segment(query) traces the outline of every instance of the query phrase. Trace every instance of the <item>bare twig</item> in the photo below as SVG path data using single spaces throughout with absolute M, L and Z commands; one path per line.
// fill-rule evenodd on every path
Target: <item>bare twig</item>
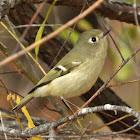
M 72 28 L 71 31 L 67 37 L 59 51 L 52 62 L 50 66 L 50 69 L 52 67 L 55 61 L 59 55 L 60 53 L 63 49 L 70 36 L 74 30 L 77 24 L 77 21 Z M 82 13 L 85 8 L 86 4 L 87 3 L 85 3 L 82 8 L 80 12 L 80 15 Z
M 49 130 L 49 134 L 50 138 L 47 140 L 55 140 L 56 132 L 56 131 L 53 127 Z
M 137 11 L 136 7 L 137 9 L 136 0 L 133 0 L 134 13 L 134 16 L 137 27 L 139 32 L 140 32 L 139 21 L 138 22 Z
M 13 73 L 18 74 L 18 72 L 16 71 L 7 71 L 5 72 L 0 72 L 0 75 L 9 74 L 15 74 Z M 19 72 L 24 73 L 22 71 Z
M 111 39 L 113 42 L 122 59 L 122 61 L 124 61 L 124 58 L 121 52 L 119 49 L 110 32 L 109 32 L 109 35 Z M 101 24 L 105 27 L 106 30 L 110 30 L 107 27 L 101 17 L 98 16 L 94 10 L 93 13 L 96 15 L 97 18 L 99 19 L 99 21 L 101 21 L 99 22 Z M 90 6 L 90 4 L 89 3 L 88 0 L 87 1 L 88 6 Z M 100 22 L 101 22 L 101 23 Z
M 15 60 L 14 62 L 14 66 L 15 64 L 19 69 L 23 71 L 26 76 L 35 84 L 39 81 L 34 77 L 30 74 L 32 73 L 29 73 L 22 63 L 18 60 Z M 0 48 L 4 53 L 5 54 L 7 55 L 5 56 L 10 56 L 11 55 L 11 51 L 5 46 L 1 43 L 0 44 Z M 20 71 L 19 70 L 19 72 L 20 72 Z
M 104 0 L 99 0 L 96 2 L 83 12 L 82 13 L 71 20 L 69 21 L 61 27 L 52 33 L 46 36 L 37 42 L 31 45 L 25 49 L 7 58 L 0 62 L 0 66 L 2 66 L 14 60 L 15 59 L 19 58 L 20 57 L 26 53 L 30 51 L 36 47 L 38 45 L 40 45 L 54 37 L 62 31 L 68 28 L 68 27 L 73 25 L 73 24 L 86 16 L 99 6 Z
M 133 4 L 127 1 L 121 0 L 107 0 L 103 2 L 102 6 L 97 9 L 98 14 L 102 15 L 102 16 L 117 20 L 124 22 L 136 24 L 134 17 L 134 11 Z M 7 14 L 10 9 L 18 5 L 19 4 L 29 3 L 32 4 L 43 2 L 44 0 L 11 0 L 1 0 L 0 3 L 0 19 L 2 16 L 3 18 L 5 14 Z M 73 0 L 71 3 L 71 0 L 62 0 L 57 2 L 58 6 L 59 5 L 65 6 L 76 9 L 77 10 L 81 9 L 85 1 L 86 0 Z M 137 5 L 136 10 L 139 11 L 140 7 L 139 5 Z M 90 0 L 90 3 L 92 3 L 96 1 L 97 0 Z M 140 15 L 137 15 L 138 19 L 139 22 L 140 20 Z M 50 3 L 53 1 L 51 0 L 46 1 Z
M 125 81 L 127 82 L 118 83 L 110 85 L 107 85 L 106 88 L 115 87 L 115 86 L 119 86 L 132 83 L 139 82 L 140 82 L 140 79 L 135 79 L 137 80 Z
M 138 122 L 129 128 L 126 129 L 121 131 L 116 132 L 102 133 L 102 135 L 115 135 L 126 132 L 134 128 L 139 125 L 140 121 L 140 114 L 135 111 L 131 108 L 125 106 L 121 106 L 106 104 L 106 105 L 94 107 L 89 108 L 85 108 L 80 110 L 76 113 L 73 115 L 66 117 L 68 118 L 63 118 L 55 122 L 49 123 L 44 124 L 30 129 L 18 130 L 20 129 L 13 129 L 6 127 L 5 128 L 5 132 L 0 126 L 0 133 L 4 133 L 4 132 L 8 135 L 19 137 L 30 137 L 43 133 L 47 132 L 51 129 L 54 128 L 54 129 L 63 124 L 67 122 L 70 122 L 76 119 L 75 116 L 79 117 L 84 115 L 89 114 L 106 110 L 117 111 L 121 111 L 125 112 L 129 114 L 132 114 L 138 121 Z
M 3 131 L 4 131 L 5 131 L 5 127 L 3 121 L 1 110 L 0 112 L 1 123 L 2 127 Z M 4 132 L 5 140 L 9 140 L 7 138 L 7 134 Z
M 31 24 L 30 27 L 41 27 L 42 26 L 47 27 L 51 27 L 62 26 L 64 24 Z M 25 24 L 27 25 L 21 25 L 10 27 L 6 29 L 0 30 L 0 33 L 2 33 L 8 30 L 17 29 L 21 28 L 25 28 L 29 26 L 29 24 Z M 71 28 L 70 27 L 70 29 L 71 29 Z
M 137 50 L 124 61 L 123 61 L 119 67 L 117 69 L 110 77 L 97 91 L 84 105 L 80 108 L 83 108 L 89 104 L 99 93 L 100 95 L 100 93 L 112 79 L 120 70 L 134 55 L 136 55 L 137 52 L 140 51 L 140 48 L 137 49 Z
M 81 140 L 83 136 L 91 125 L 92 123 L 92 121 L 89 122 L 89 123 L 82 133 L 78 140 Z
M 1 82 L 3 86 L 6 91 L 7 95 L 9 94 L 8 90 L 5 85 L 3 81 L 0 79 L 0 83 Z
M 104 127 L 107 126 L 111 125 L 117 122 L 119 122 L 123 124 L 124 125 L 129 128 L 130 127 L 132 127 L 123 121 L 122 120 L 133 115 L 129 114 L 123 116 L 119 118 L 115 118 L 115 117 L 107 113 L 103 112 L 100 113 L 102 113 L 109 117 L 114 118 L 114 120 L 107 123 L 103 125 L 97 127 L 97 128 L 91 130 L 94 131 L 95 131 Z M 140 134 L 140 131 L 136 129 L 131 129 L 134 131 Z M 139 112 L 139 111 L 138 110 L 138 112 Z
M 45 4 L 47 0 L 44 0 L 37 9 L 37 10 L 31 19 L 28 26 L 27 26 L 19 40 L 20 43 L 24 42 L 23 41 L 23 40 L 28 32 L 31 26 L 37 17 L 40 11 L 41 11 Z M 15 48 L 15 53 L 18 48 L 18 45 L 20 45 L 19 42 Z

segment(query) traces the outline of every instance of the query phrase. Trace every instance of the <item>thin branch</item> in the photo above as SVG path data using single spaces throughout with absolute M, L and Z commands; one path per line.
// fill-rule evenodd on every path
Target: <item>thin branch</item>
M 0 116 L 1 124 L 3 131 L 5 131 L 5 128 L 2 116 L 1 117 L 2 114 L 0 110 Z M 7 138 L 7 134 L 5 133 L 4 132 L 5 139 L 5 140 L 9 140 Z
M 140 82 L 140 79 L 136 79 L 136 80 L 127 81 L 125 82 L 119 83 L 108 85 L 105 87 L 108 88 L 117 86 L 121 86 L 127 84 L 138 82 Z
M 122 59 L 123 62 L 124 60 L 124 58 L 116 43 L 113 38 L 111 34 L 110 33 L 109 31 L 109 35 L 114 44 Z M 101 24 L 106 28 L 104 29 L 109 30 L 107 26 L 105 24 L 102 18 L 97 15 L 95 11 L 93 11 L 93 12 L 97 18 L 97 20 L 98 18 L 100 22 L 98 23 Z M 87 0 L 87 3 L 90 8 L 90 6 L 89 1 Z
M 127 2 L 128 1 L 116 0 L 105 0 L 102 4 L 96 11 L 98 14 L 104 17 L 108 17 L 109 19 L 113 19 L 118 20 L 124 22 L 135 24 L 136 24 L 134 16 L 134 11 L 135 11 L 133 7 L 133 3 Z M 44 1 L 44 0 L 10 0 L 1 0 L 0 3 L 0 20 L 6 14 L 8 13 L 11 8 L 13 8 L 19 4 L 29 3 L 31 4 L 40 3 Z M 75 0 L 71 2 L 71 0 L 60 0 L 62 1 L 58 1 L 57 4 L 58 5 L 66 6 L 78 10 L 82 8 L 86 0 Z M 137 4 L 136 10 L 138 11 L 140 10 L 140 6 L 138 5 Z M 138 22 L 140 22 L 140 14 L 138 15 L 137 16 Z M 97 1 L 95 0 L 90 0 L 90 4 L 91 4 Z M 47 0 L 48 3 L 52 3 L 52 0 Z
M 136 55 L 137 52 L 140 51 L 140 48 L 137 49 L 137 50 L 124 61 L 122 63 L 117 69 L 110 77 L 97 91 L 85 104 L 80 108 L 82 108 L 86 107 L 99 93 L 100 95 L 100 92 L 104 89 L 105 89 L 106 86 L 112 79 L 121 69 L 134 55 Z
M 9 74 L 20 74 L 16 71 L 8 71 L 4 72 L 0 72 L 0 75 Z M 23 71 L 19 71 L 22 73 L 23 73 Z
M 133 0 L 134 13 L 134 16 L 137 27 L 139 32 L 140 32 L 139 21 L 138 22 L 137 11 L 136 7 L 137 9 L 136 0 Z
M 51 27 L 62 26 L 64 24 L 31 24 L 30 27 L 41 27 L 42 26 L 47 27 Z M 17 29 L 21 28 L 25 28 L 29 26 L 29 24 L 25 24 L 27 25 L 21 25 L 10 27 L 6 29 L 0 30 L 0 33 L 2 33 L 8 30 Z M 69 29 L 71 29 L 70 27 Z
M 77 24 L 77 21 L 72 28 L 69 34 L 64 42 L 61 47 L 57 54 L 52 62 L 50 66 L 51 69 L 52 67 L 53 66 L 55 61 L 58 57 L 60 53 L 63 49 L 66 44 L 66 43 L 74 30 Z M 80 12 L 80 15 L 82 13 L 85 8 L 86 4 L 87 3 L 85 3 L 82 8 Z
M 109 128 L 109 126 L 114 124 L 115 123 L 119 122 L 123 124 L 124 125 L 129 128 L 130 127 L 132 127 L 125 122 L 123 121 L 122 120 L 133 115 L 129 114 L 123 116 L 119 118 L 115 118 L 115 117 L 107 113 L 103 112 L 100 113 L 104 114 L 109 117 L 113 118 L 114 120 L 111 121 L 103 125 L 97 127 L 97 128 L 91 130 L 95 131 L 100 129 L 106 126 L 108 126 Z M 135 128 L 136 129 L 131 129 L 134 131 L 138 133 L 139 135 L 140 133 L 140 131 Z M 138 110 L 138 112 L 139 112 L 139 111 Z M 133 119 L 133 121 L 134 121 L 134 120 Z
M 35 84 L 39 81 L 34 77 L 31 75 L 31 72 L 30 74 L 19 60 L 15 60 L 14 63 L 28 78 Z M 7 55 L 5 56 L 10 56 L 11 55 L 11 51 L 4 45 L 0 42 L 0 50 L 2 50 L 2 52 L 5 52 L 3 53 Z
M 124 106 L 119 106 L 107 104 L 103 106 L 92 107 L 90 108 L 86 108 L 79 110 L 78 111 L 78 112 L 73 115 L 66 117 L 68 118 L 63 118 L 55 122 L 49 123 L 44 124 L 30 129 L 18 130 L 20 129 L 13 129 L 6 127 L 5 128 L 5 132 L 0 126 L 0 133 L 7 133 L 5 134 L 15 137 L 13 136 L 20 137 L 32 137 L 32 136 L 47 132 L 51 129 L 53 128 L 55 129 L 59 126 L 66 123 L 66 122 L 70 122 L 77 119 L 74 117 L 80 117 L 84 115 L 89 114 L 106 110 L 116 111 L 120 111 L 125 112 L 129 114 L 132 114 L 138 121 L 138 122 L 129 128 L 126 129 L 121 131 L 115 132 L 102 133 L 102 135 L 115 135 L 123 133 L 128 131 L 134 128 L 139 125 L 140 121 L 140 114 L 135 111 L 131 108 Z
M 62 31 L 66 29 L 70 26 L 71 26 L 78 21 L 86 16 L 98 7 L 104 0 L 99 0 L 96 2 L 83 12 L 82 13 L 71 20 L 69 21 L 61 27 L 52 33 L 46 36 L 37 42 L 29 46 L 23 50 L 7 58 L 0 62 L 0 66 L 2 66 L 20 57 L 26 53 L 30 51 L 36 47 L 38 45 L 40 45 L 46 42 L 54 37 Z
M 89 123 L 82 133 L 78 140 L 80 140 L 84 137 L 83 136 L 87 131 L 90 126 L 91 126 L 92 122 L 91 120 Z
M 28 26 L 27 26 L 19 40 L 21 43 L 22 43 L 31 26 L 35 20 L 42 9 L 45 5 L 47 0 L 44 0 L 37 9 L 37 10 L 33 16 L 32 17 L 30 21 Z M 18 47 L 17 45 L 16 47 Z M 19 43 L 19 45 L 20 45 L 20 44 Z
M 0 81 L 2 84 L 8 96 L 9 93 L 8 90 L 5 85 L 3 81 L 0 79 Z

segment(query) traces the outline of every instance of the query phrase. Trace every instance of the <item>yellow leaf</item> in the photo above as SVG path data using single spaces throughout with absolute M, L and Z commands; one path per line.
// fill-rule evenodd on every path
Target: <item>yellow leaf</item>
M 35 127 L 35 126 L 27 110 L 25 106 L 21 108 L 21 109 L 28 121 L 28 127 L 31 128 Z
M 10 92 L 9 95 L 7 97 L 7 101 L 8 101 L 12 98 L 14 101 L 15 99 L 15 93 L 13 96 Z
M 42 138 L 32 137 L 32 140 L 44 140 Z
M 1 114 L 1 117 L 6 118 L 17 119 L 6 114 Z
M 25 106 L 24 105 L 21 109 L 25 116 L 28 122 L 28 128 L 32 128 L 36 126 L 34 124 Z M 16 101 L 17 104 L 20 103 L 20 99 L 19 96 L 17 96 Z M 32 140 L 42 140 L 42 138 L 32 137 Z
M 17 104 L 20 103 L 20 98 L 21 97 L 17 96 L 16 101 Z
M 28 121 L 28 127 L 31 128 L 35 127 L 35 126 L 27 110 L 25 106 L 21 108 L 21 109 Z M 42 138 L 32 137 L 32 140 L 42 140 Z

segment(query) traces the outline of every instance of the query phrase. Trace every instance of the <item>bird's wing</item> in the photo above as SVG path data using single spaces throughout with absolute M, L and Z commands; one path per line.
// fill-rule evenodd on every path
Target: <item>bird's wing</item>
M 50 82 L 59 77 L 63 76 L 67 74 L 78 67 L 81 63 L 82 62 L 74 61 L 74 62 L 64 65 L 66 66 L 58 65 L 49 71 L 48 74 L 45 75 L 38 83 L 28 94 L 32 93 L 34 91 L 38 88 L 50 83 Z

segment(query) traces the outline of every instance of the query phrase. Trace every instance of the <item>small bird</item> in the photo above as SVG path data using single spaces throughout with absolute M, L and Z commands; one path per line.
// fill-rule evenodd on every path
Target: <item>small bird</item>
M 79 96 L 89 91 L 96 81 L 104 65 L 105 57 L 106 59 L 108 45 L 107 41 L 106 36 L 109 32 L 109 29 L 104 32 L 98 29 L 91 29 L 93 30 L 86 31 L 81 34 L 76 44 L 71 51 L 64 56 L 55 66 L 55 67 L 50 70 L 38 83 L 28 94 L 23 100 L 12 109 L 14 110 L 18 110 L 26 104 L 32 99 L 38 97 L 50 96 L 55 96 L 67 98 L 77 96 Z

